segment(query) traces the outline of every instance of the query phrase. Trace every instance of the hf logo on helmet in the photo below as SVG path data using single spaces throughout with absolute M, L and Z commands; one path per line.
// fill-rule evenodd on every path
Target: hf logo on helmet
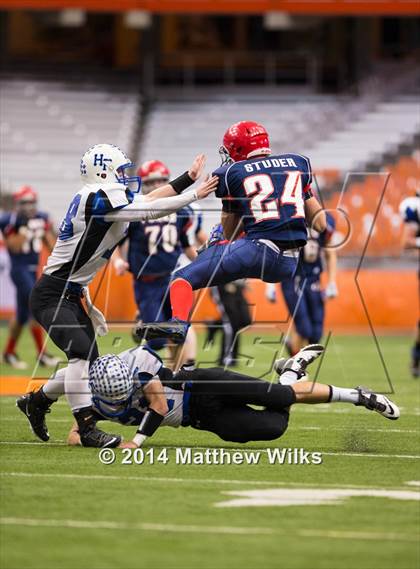
M 110 158 L 104 158 L 104 154 L 95 154 L 94 156 L 94 160 L 93 165 L 96 166 L 101 166 L 103 171 L 107 170 L 106 169 L 106 162 L 112 162 L 112 159 Z

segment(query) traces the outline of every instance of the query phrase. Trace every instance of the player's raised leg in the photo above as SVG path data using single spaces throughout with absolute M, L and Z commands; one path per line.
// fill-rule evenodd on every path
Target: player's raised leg
M 296 269 L 297 259 L 297 254 L 285 252 L 261 242 L 243 238 L 231 243 L 222 242 L 206 249 L 190 264 L 175 273 L 170 289 L 170 296 L 172 311 L 172 319 L 165 324 L 144 324 L 138 328 L 138 334 L 142 336 L 146 334 L 146 338 L 168 337 L 177 343 L 182 343 L 185 339 L 189 326 L 189 320 L 193 306 L 194 296 L 193 291 L 206 287 L 222 285 L 241 278 L 256 278 L 272 282 L 279 282 L 285 278 L 290 278 Z
M 363 406 L 369 410 L 374 410 L 388 419 L 395 420 L 399 418 L 400 412 L 396 404 L 382 394 L 376 393 L 366 387 L 346 388 L 306 381 L 306 368 L 322 354 L 324 348 L 319 345 L 309 345 L 304 348 L 293 357 L 285 362 L 277 362 L 276 370 L 280 371 L 279 384 L 290 385 L 295 393 L 297 403 L 315 404 L 320 403 L 349 403 L 359 406 Z

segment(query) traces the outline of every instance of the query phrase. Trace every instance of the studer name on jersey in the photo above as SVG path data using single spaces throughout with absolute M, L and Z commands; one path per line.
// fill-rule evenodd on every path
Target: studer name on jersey
M 295 161 L 291 158 L 282 158 L 280 159 L 275 158 L 271 159 L 265 159 L 260 161 L 244 164 L 244 169 L 248 172 L 252 172 L 256 170 L 258 171 L 261 170 L 261 167 L 265 168 L 278 167 L 288 167 L 288 166 L 297 168 Z

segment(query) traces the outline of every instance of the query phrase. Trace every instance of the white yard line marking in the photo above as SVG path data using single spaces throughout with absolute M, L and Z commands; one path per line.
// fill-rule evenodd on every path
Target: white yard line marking
M 173 532 L 180 533 L 204 533 L 250 535 L 270 534 L 277 533 L 272 528 L 221 526 L 178 525 L 165 524 L 143 523 L 125 523 L 110 521 L 64 520 L 59 520 L 28 518 L 5 518 L 0 518 L 0 525 L 13 525 L 35 527 L 63 527 L 77 529 L 104 529 L 130 531 L 134 530 L 141 531 Z
M 328 452 L 316 450 L 324 456 L 342 456 L 347 457 L 382 458 L 412 459 L 416 460 L 420 459 L 420 455 L 381 454 L 367 453 Z M 50 447 L 55 446 L 62 446 L 68 444 L 64 441 L 58 440 L 57 441 L 45 443 L 33 441 L 0 441 L 0 445 L 16 445 L 41 446 L 46 445 Z M 266 453 L 268 448 L 243 447 L 235 448 L 231 447 L 227 448 L 221 447 L 217 447 L 217 450 L 224 450 L 228 452 L 234 452 L 247 450 L 257 452 L 257 451 Z M 214 447 L 196 446 L 188 447 L 188 445 L 177 446 L 173 445 L 160 445 L 154 448 L 159 448 L 162 446 L 169 450 L 174 450 L 180 448 L 192 448 L 192 451 L 196 451 L 207 450 Z M 309 452 L 313 452 L 311 450 L 305 449 Z
M 26 472 L 0 472 L 0 477 L 10 477 L 59 479 L 90 480 L 120 481 L 175 483 L 199 484 L 219 484 L 223 485 L 227 484 L 240 485 L 282 486 L 289 487 L 315 487 L 313 482 L 304 483 L 306 482 L 256 480 L 224 479 L 215 478 L 211 479 L 168 477 L 138 476 L 105 475 L 91 474 L 46 473 Z M 368 488 L 377 489 L 377 485 L 357 485 L 351 484 L 317 483 L 316 487 L 355 489 L 364 489 Z M 399 486 L 386 488 L 392 490 L 404 489 L 403 485 Z
M 219 534 L 247 535 L 280 535 L 289 537 L 296 536 L 319 538 L 355 540 L 399 541 L 406 542 L 418 542 L 419 536 L 415 534 L 407 534 L 383 532 L 365 532 L 359 531 L 355 532 L 332 530 L 323 530 L 301 529 L 290 531 L 284 531 L 280 529 L 253 527 L 183 525 L 144 523 L 125 523 L 112 521 L 62 520 L 27 518 L 1 517 L 0 524 L 6 526 L 24 526 L 29 527 L 66 528 L 88 530 L 101 530 L 144 531 L 159 532 Z
M 352 532 L 346 531 L 324 530 L 314 530 L 310 529 L 308 530 L 302 529 L 297 532 L 304 537 L 333 538 L 340 539 L 361 540 L 398 541 L 417 542 L 420 538 L 420 534 L 405 534 L 373 532 Z

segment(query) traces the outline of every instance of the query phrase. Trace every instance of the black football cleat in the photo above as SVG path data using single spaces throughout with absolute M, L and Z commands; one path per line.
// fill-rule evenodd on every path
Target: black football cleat
M 81 445 L 85 447 L 104 448 L 106 447 L 111 448 L 119 447 L 118 446 L 121 442 L 121 436 L 109 434 L 99 429 L 95 425 L 87 428 L 80 435 Z
M 42 398 L 36 392 L 32 392 L 17 399 L 16 405 L 27 418 L 29 422 L 32 432 L 43 441 L 46 442 L 50 439 L 47 425 L 45 419 L 45 415 L 51 411 L 50 406 L 54 401 L 49 402 L 45 396 Z
M 89 407 L 88 408 L 84 408 L 74 412 L 74 416 L 78 424 L 80 439 L 82 446 L 86 447 L 103 448 L 107 447 L 110 448 L 114 448 L 118 446 L 122 440 L 121 436 L 107 433 L 99 429 L 96 425 L 96 419 L 93 409 Z
M 155 323 L 140 323 L 136 329 L 135 334 L 139 340 L 148 340 L 160 338 L 165 338 L 172 341 L 175 344 L 184 344 L 190 325 L 188 322 L 174 318 L 173 318 L 167 322 Z

